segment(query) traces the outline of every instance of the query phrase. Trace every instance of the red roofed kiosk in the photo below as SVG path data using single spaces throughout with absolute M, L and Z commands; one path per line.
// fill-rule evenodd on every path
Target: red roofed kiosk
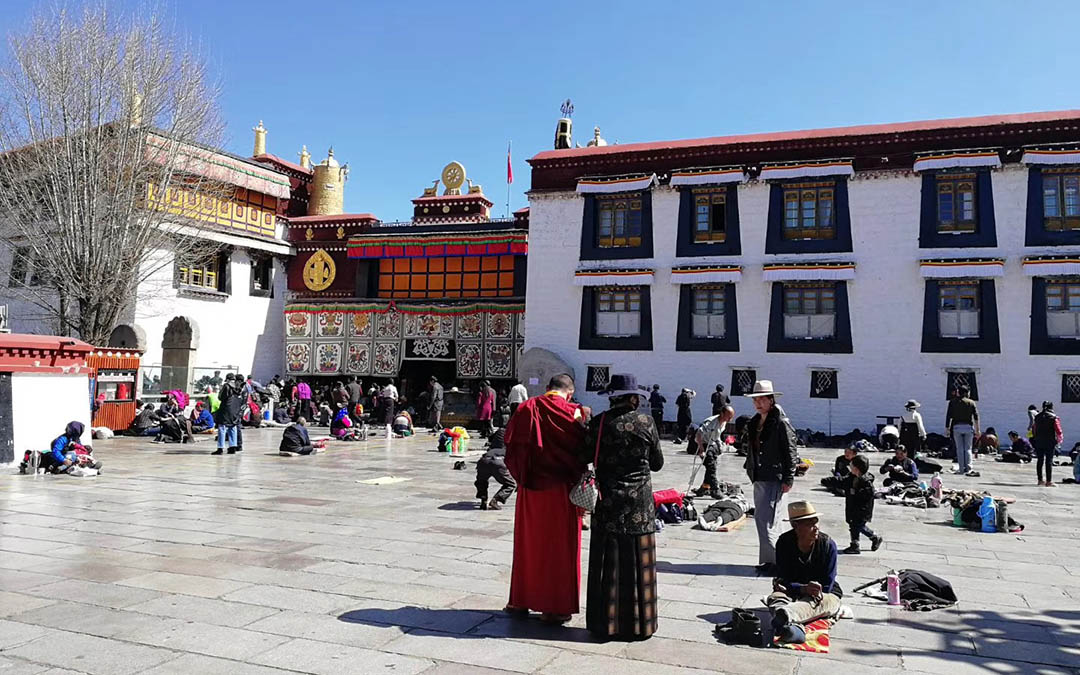
M 83 422 L 85 429 L 84 441 L 89 440 L 91 415 L 90 402 L 90 369 L 87 364 L 87 358 L 92 349 L 91 345 L 73 338 L 22 334 L 0 334 L 0 464 L 13 462 L 19 454 L 28 449 L 45 450 L 52 439 L 62 433 L 67 423 L 73 421 Z

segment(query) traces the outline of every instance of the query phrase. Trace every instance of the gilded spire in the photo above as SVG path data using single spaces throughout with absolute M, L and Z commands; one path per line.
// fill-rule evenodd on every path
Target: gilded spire
M 258 126 L 252 129 L 255 132 L 253 156 L 258 156 L 266 154 L 266 137 L 267 131 L 263 124 L 262 120 L 260 120 Z
M 298 153 L 300 157 L 300 164 L 303 168 L 307 169 L 311 169 L 311 153 L 307 150 L 306 145 L 302 145 L 302 150 Z

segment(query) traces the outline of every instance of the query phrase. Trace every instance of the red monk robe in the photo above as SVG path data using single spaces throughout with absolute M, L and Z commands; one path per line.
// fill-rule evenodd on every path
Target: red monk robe
M 531 610 L 551 615 L 569 615 L 579 612 L 579 593 L 581 577 L 581 513 L 569 500 L 569 491 L 587 467 L 577 455 L 584 436 L 582 406 L 571 403 L 558 392 L 552 391 L 521 403 L 510 420 L 505 435 L 507 467 L 518 484 L 515 512 L 513 563 L 509 603 L 514 608 Z

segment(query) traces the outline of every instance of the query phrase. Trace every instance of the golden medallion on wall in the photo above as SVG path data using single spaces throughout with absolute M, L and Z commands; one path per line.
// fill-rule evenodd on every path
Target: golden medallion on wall
M 339 226 L 336 231 L 336 235 L 338 239 L 343 239 L 345 235 L 345 231 L 344 227 L 340 226 Z
M 336 274 L 336 266 L 332 258 L 326 251 L 319 249 L 310 256 L 304 265 L 303 272 L 303 279 L 306 287 L 313 291 L 322 291 L 329 287 L 334 281 Z
M 314 236 L 314 232 L 312 228 L 308 227 L 305 232 L 305 237 L 308 241 L 312 240 Z

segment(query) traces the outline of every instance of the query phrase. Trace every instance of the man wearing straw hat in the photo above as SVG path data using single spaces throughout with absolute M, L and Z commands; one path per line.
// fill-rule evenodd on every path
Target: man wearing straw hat
M 782 393 L 774 391 L 771 380 L 758 380 L 748 395 L 752 399 L 757 413 L 746 426 L 748 455 L 743 465 L 753 486 L 754 516 L 759 542 L 759 555 L 758 574 L 772 574 L 776 561 L 776 542 L 780 532 L 780 515 L 783 509 L 785 495 L 792 488 L 797 461 L 795 432 L 791 423 L 774 398 Z
M 782 643 L 802 643 L 806 638 L 803 626 L 817 619 L 832 617 L 840 611 L 842 590 L 836 579 L 838 558 L 838 548 L 833 540 L 818 528 L 819 517 L 814 507 L 809 501 L 794 501 L 788 505 L 787 512 L 792 529 L 781 535 L 776 544 L 777 563 L 773 584 L 773 593 L 767 597 L 766 602 L 773 616 L 773 630 Z

